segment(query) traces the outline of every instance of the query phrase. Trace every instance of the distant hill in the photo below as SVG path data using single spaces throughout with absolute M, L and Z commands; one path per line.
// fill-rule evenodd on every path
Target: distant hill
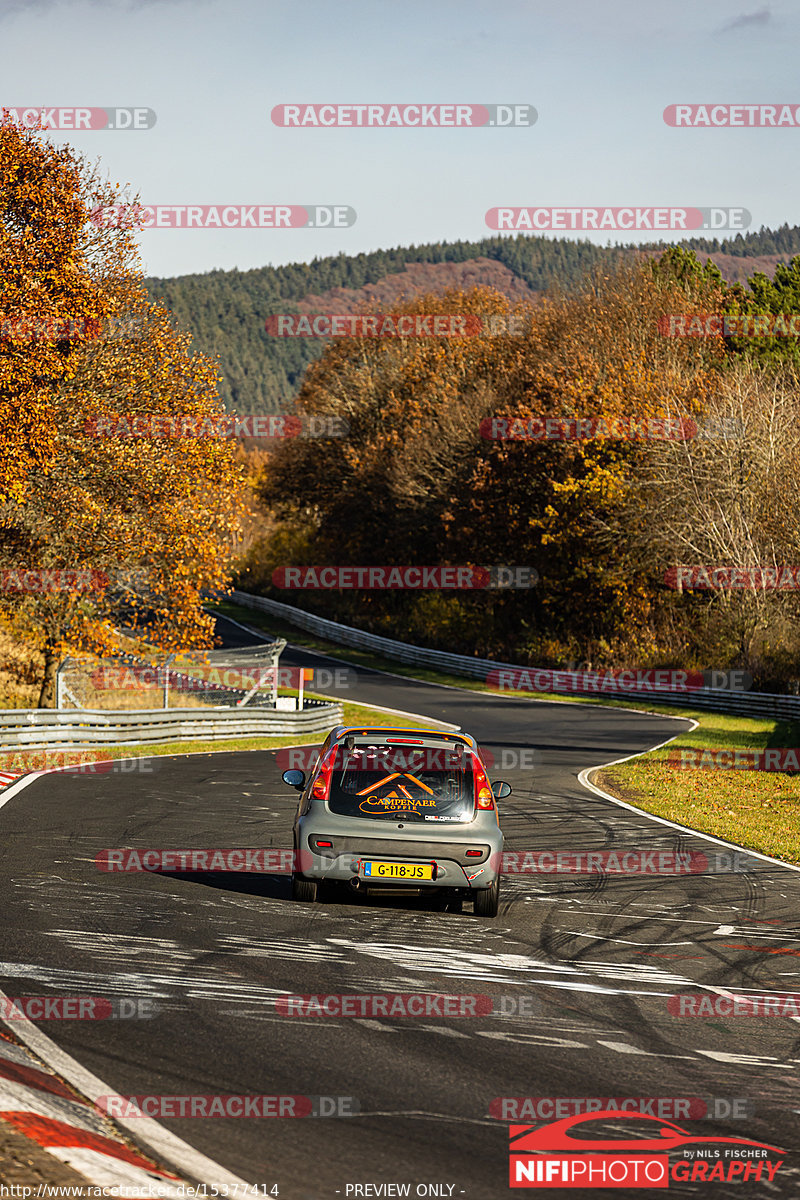
M 400 271 L 357 289 L 338 287 L 316 294 L 309 294 L 292 306 L 299 312 L 328 312 L 347 313 L 373 309 L 377 306 L 388 309 L 392 306 L 426 293 L 440 294 L 452 289 L 468 290 L 477 286 L 490 286 L 506 296 L 512 301 L 533 301 L 540 293 L 529 287 L 527 283 L 506 266 L 486 256 L 455 263 L 409 263 Z
M 708 257 L 716 264 L 727 282 L 742 282 L 759 272 L 773 278 L 777 263 L 787 263 L 791 261 L 793 255 L 760 255 L 749 257 L 742 256 L 738 257 L 722 253 L 711 253 L 707 255 L 697 254 L 704 263 Z
M 690 239 L 682 243 L 686 248 L 694 250 L 699 254 L 719 252 L 736 257 L 754 257 L 762 255 L 781 255 L 790 258 L 800 253 L 800 226 L 790 226 L 786 223 L 774 231 L 762 226 L 760 230 L 726 239 L 712 239 L 698 238 Z
M 424 293 L 484 285 L 494 287 L 514 301 L 532 299 L 554 285 L 569 290 L 593 267 L 634 250 L 657 253 L 664 244 L 641 247 L 602 247 L 590 242 L 519 235 L 471 242 L 440 243 L 397 248 L 352 256 L 340 255 L 287 266 L 212 272 L 169 279 L 152 278 L 147 281 L 148 292 L 173 312 L 179 325 L 193 333 L 197 348 L 219 357 L 223 380 L 220 390 L 227 409 L 241 414 L 285 411 L 296 393 L 306 366 L 321 353 L 327 342 L 316 338 L 280 338 L 268 335 L 263 324 L 268 315 L 285 312 L 357 312 L 377 307 L 385 308 Z M 800 228 L 785 225 L 775 232 L 765 229 L 726 240 L 693 239 L 680 243 L 697 253 L 702 262 L 711 257 L 729 282 L 745 279 L 759 270 L 771 276 L 777 264 L 800 253 Z

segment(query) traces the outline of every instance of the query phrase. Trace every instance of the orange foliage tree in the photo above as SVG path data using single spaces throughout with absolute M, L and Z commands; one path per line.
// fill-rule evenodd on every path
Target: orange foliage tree
M 540 661 L 561 660 L 571 652 L 598 657 L 654 649 L 650 628 L 656 591 L 647 551 L 628 532 L 630 517 L 646 522 L 646 512 L 632 503 L 653 443 L 606 438 L 562 441 L 494 440 L 481 434 L 487 418 L 701 419 L 716 388 L 725 352 L 720 341 L 679 343 L 662 335 L 657 321 L 663 313 L 718 310 L 722 290 L 718 274 L 673 254 L 658 263 L 646 260 L 625 264 L 593 279 L 577 295 L 557 296 L 520 313 L 523 336 L 444 338 L 351 339 L 335 342 L 307 372 L 297 403 L 307 412 L 333 412 L 349 421 L 349 436 L 339 441 L 296 441 L 276 448 L 262 476 L 261 497 L 279 523 L 268 544 L 250 554 L 242 582 L 268 588 L 272 568 L 291 563 L 470 563 L 535 566 L 541 583 L 529 592 L 434 596 L 368 593 L 301 597 L 303 605 L 354 618 L 400 636 L 415 636 L 433 644 L 500 657 L 529 654 Z M 508 301 L 484 289 L 419 299 L 402 311 L 508 314 Z
M 659 590 L 647 540 L 636 533 L 651 520 L 651 507 L 642 502 L 641 485 L 660 443 L 645 438 L 577 437 L 560 440 L 487 440 L 477 447 L 472 469 L 442 527 L 449 540 L 485 556 L 492 550 L 504 561 L 529 561 L 541 571 L 536 628 L 548 631 L 550 642 L 581 657 L 608 657 L 610 640 L 620 655 L 651 656 L 657 649 L 652 634 L 653 605 Z M 517 370 L 507 381 L 494 412 L 523 428 L 533 418 L 614 423 L 658 430 L 658 420 L 701 424 L 720 385 L 720 368 L 725 356 L 722 340 L 680 340 L 664 336 L 658 320 L 664 313 L 719 310 L 722 292 L 717 271 L 688 270 L 680 252 L 669 252 L 660 262 L 625 263 L 592 278 L 574 295 L 549 297 L 538 309 Z M 540 657 L 547 638 L 538 637 L 531 644 Z
M 50 146 L 36 135 L 7 119 L 0 121 L 0 280 L 0 496 L 18 499 L 24 495 L 29 469 L 47 464 L 56 442 L 57 420 L 52 401 L 52 387 L 75 374 L 80 339 L 107 315 L 102 286 L 93 269 L 99 262 L 87 243 L 84 189 L 79 167 L 69 149 Z M 69 327 L 72 321 L 73 337 L 37 336 L 37 332 Z
M 7 468 L 6 495 L 0 507 L 0 622 L 45 655 L 40 706 L 53 706 L 57 667 L 66 652 L 102 652 L 115 645 L 120 620 L 149 647 L 172 650 L 210 646 L 214 620 L 202 610 L 203 593 L 226 587 L 242 514 L 241 475 L 232 444 L 213 434 L 223 409 L 217 390 L 218 375 L 215 363 L 190 349 L 190 337 L 175 330 L 166 311 L 147 300 L 131 228 L 98 227 L 91 218 L 94 207 L 114 204 L 114 189 L 102 184 L 69 150 L 56 151 L 36 137 L 5 124 L 0 139 L 10 169 L 18 163 L 20 232 L 9 248 L 20 280 L 17 292 L 5 293 L 4 311 L 13 335 L 0 344 L 5 392 L 0 439 Z M 16 456 L 21 421 L 26 433 L 36 432 L 28 456 Z M 172 436 L 182 428 L 177 418 L 188 418 L 209 436 Z M 136 436 L 130 419 L 139 416 L 145 436 Z M 50 318 L 70 324 L 64 339 Z M 39 570 L 67 572 L 42 579 Z

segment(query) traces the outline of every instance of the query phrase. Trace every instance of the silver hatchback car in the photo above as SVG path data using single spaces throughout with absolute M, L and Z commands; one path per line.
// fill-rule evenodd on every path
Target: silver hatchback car
M 475 739 L 468 735 L 429 730 L 341 727 L 331 730 L 307 779 L 302 770 L 287 770 L 283 782 L 302 792 L 294 824 L 293 900 L 314 902 L 320 881 L 347 883 L 354 889 L 374 893 L 400 892 L 419 895 L 433 888 L 445 892 L 452 908 L 459 908 L 464 897 L 472 898 L 476 916 L 497 916 L 503 835 L 499 826 L 497 802 L 512 793 L 508 782 L 490 782 Z

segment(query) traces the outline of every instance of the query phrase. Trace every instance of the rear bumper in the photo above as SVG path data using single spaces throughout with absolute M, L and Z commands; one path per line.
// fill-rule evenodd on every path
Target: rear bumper
M 492 886 L 498 873 L 487 855 L 485 860 L 464 866 L 455 860 L 438 857 L 411 857 L 405 854 L 381 855 L 358 855 L 349 853 L 333 856 L 300 850 L 297 856 L 298 872 L 308 878 L 342 883 L 359 881 L 361 886 L 371 889 L 390 888 L 430 889 L 449 888 L 479 890 Z M 384 859 L 395 862 L 429 862 L 435 864 L 435 878 L 431 880 L 417 879 L 363 877 L 360 866 L 362 858 L 368 858 L 372 861 Z
M 483 889 L 492 886 L 500 871 L 503 836 L 495 821 L 471 824 L 467 836 L 454 837 L 452 831 L 443 831 L 439 837 L 426 836 L 395 838 L 377 836 L 371 832 L 366 837 L 360 828 L 331 832 L 331 821 L 316 818 L 300 819 L 295 828 L 296 870 L 310 879 L 351 882 L 361 879 L 364 886 L 379 888 L 383 886 L 425 888 Z M 393 878 L 385 880 L 374 877 L 364 878 L 360 863 L 365 859 L 390 862 L 435 864 L 434 878 L 430 880 Z M 323 848 L 317 844 L 319 839 L 331 842 L 331 846 Z M 479 850 L 480 854 L 467 857 L 468 850 Z

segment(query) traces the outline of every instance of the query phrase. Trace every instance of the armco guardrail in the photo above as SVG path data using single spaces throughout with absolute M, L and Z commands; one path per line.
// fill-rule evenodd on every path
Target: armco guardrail
M 416 647 L 410 644 L 365 632 L 300 610 L 291 605 L 239 591 L 233 591 L 230 598 L 239 605 L 265 612 L 335 643 L 380 654 L 394 660 L 416 666 L 443 670 L 454 675 L 485 679 L 490 671 L 505 670 L 535 672 L 546 669 L 507 663 Z M 659 688 L 657 692 L 647 688 L 626 688 L 621 686 L 614 689 L 614 697 L 730 713 L 745 716 L 800 720 L 800 697 L 768 693 L 732 692 L 719 689 L 668 690 Z M 577 689 L 570 694 L 589 695 Z
M 121 711 L 101 710 L 56 710 L 52 709 L 6 710 L 0 713 L 0 750 L 60 748 L 80 749 L 123 744 L 148 744 L 189 740 L 215 740 L 250 736 L 269 737 L 289 735 L 293 737 L 326 732 L 343 721 L 343 706 L 338 703 L 316 703 L 313 708 L 298 712 L 238 708 L 209 710 L 191 709 Z

